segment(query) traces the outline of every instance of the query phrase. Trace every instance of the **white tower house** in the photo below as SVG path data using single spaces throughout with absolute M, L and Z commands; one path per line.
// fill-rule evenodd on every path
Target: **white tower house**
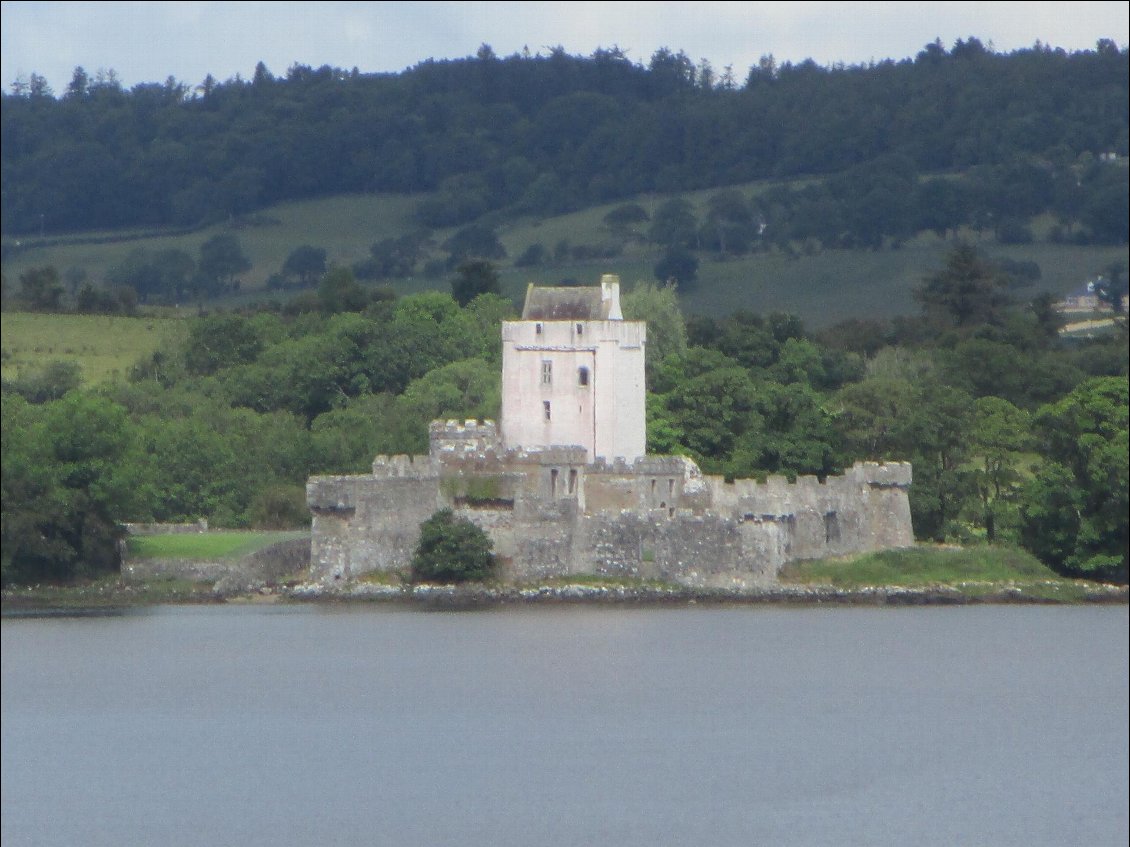
M 630 462 L 644 455 L 646 438 L 645 401 L 645 370 L 646 324 L 642 321 L 624 321 L 620 305 L 618 276 L 604 275 L 600 287 L 528 287 L 521 320 L 502 324 L 503 363 L 502 370 L 502 441 L 507 448 L 535 449 L 556 446 L 583 446 L 587 451 L 590 464 L 598 456 L 611 461 L 620 456 Z

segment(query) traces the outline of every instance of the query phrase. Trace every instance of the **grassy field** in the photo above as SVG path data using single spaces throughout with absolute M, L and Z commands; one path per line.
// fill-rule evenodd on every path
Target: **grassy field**
M 413 227 L 411 215 L 419 198 L 399 195 L 348 195 L 276 206 L 256 214 L 235 230 L 254 268 L 243 277 L 244 286 L 251 290 L 263 289 L 267 276 L 277 271 L 293 248 L 307 244 L 325 248 L 331 261 L 349 264 L 367 255 L 369 246 L 376 240 L 410 231 Z M 150 250 L 180 249 L 197 258 L 201 244 L 218 233 L 230 231 L 227 224 L 220 224 L 185 235 L 169 236 L 157 234 L 118 242 L 93 244 L 63 243 L 43 248 L 18 250 L 4 262 L 4 271 L 10 281 L 31 267 L 53 264 L 61 273 L 72 267 L 85 268 L 91 279 L 101 280 L 111 268 L 122 263 L 131 252 L 139 248 Z M 75 233 L 73 241 L 109 236 L 114 233 Z
M 132 558 L 161 558 L 207 560 L 239 558 L 276 543 L 308 536 L 308 531 L 288 531 L 270 532 L 248 531 L 217 531 L 200 533 L 180 533 L 129 537 L 127 554 Z
M 15 379 L 23 370 L 40 368 L 52 361 L 75 361 L 81 365 L 84 381 L 96 383 L 124 378 L 130 367 L 143 357 L 183 336 L 186 329 L 184 321 L 173 318 L 138 317 L 134 318 L 87 315 L 66 315 L 5 312 L 0 315 L 0 352 L 3 379 Z
M 774 252 L 721 261 L 708 258 L 701 261 L 698 284 L 681 292 L 686 313 L 723 316 L 741 307 L 759 312 L 783 311 L 799 315 L 809 327 L 817 328 L 851 317 L 886 317 L 918 311 L 912 293 L 925 275 L 939 268 L 952 244 L 926 234 L 898 248 L 875 251 L 826 251 L 790 256 Z M 236 231 L 254 267 L 242 279 L 241 291 L 216 305 L 241 305 L 264 295 L 267 276 L 278 271 L 292 249 L 305 244 L 326 248 L 330 262 L 349 265 L 365 257 L 372 242 L 416 230 L 414 210 L 421 196 L 353 195 L 285 204 L 259 212 Z M 552 217 L 519 219 L 502 225 L 499 235 L 510 257 L 499 264 L 505 294 L 519 301 L 528 282 L 553 283 L 568 279 L 594 284 L 602 273 L 617 273 L 628 288 L 638 280 L 651 280 L 660 250 L 632 241 L 613 259 L 573 261 L 533 268 L 515 268 L 512 261 L 534 242 L 551 250 L 564 239 L 574 246 L 607 244 L 616 241 L 601 220 L 619 202 Z M 221 225 L 183 236 L 164 236 L 107 244 L 67 244 L 17 251 L 3 265 L 8 280 L 15 280 L 30 267 L 51 264 L 61 271 L 80 266 L 96 281 L 138 247 L 157 249 L 176 247 L 196 257 L 201 242 L 226 228 Z M 1042 243 L 1002 246 L 987 237 L 981 244 L 989 255 L 1039 263 L 1044 277 L 1036 286 L 1016 292 L 1018 297 L 1028 299 L 1043 289 L 1061 295 L 1075 288 L 1113 261 L 1130 262 L 1128 247 L 1083 247 Z M 401 295 L 431 289 L 448 290 L 447 278 L 416 277 L 390 281 Z M 652 213 L 667 197 L 651 195 L 634 199 Z M 712 190 L 685 195 L 701 209 Z M 436 230 L 434 241 L 440 246 L 454 229 Z M 768 183 L 739 186 L 750 195 L 765 189 Z M 1036 234 L 1046 228 L 1037 221 Z

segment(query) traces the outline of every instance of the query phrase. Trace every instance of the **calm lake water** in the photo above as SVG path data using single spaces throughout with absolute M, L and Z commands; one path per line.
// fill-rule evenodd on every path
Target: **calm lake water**
M 246 607 L 157 608 L 115 616 L 2 620 L 2 831 L 3 845 L 465 845 L 1126 845 L 1128 836 L 1128 620 L 1127 607 L 813 608 L 544 608 L 465 613 L 426 613 L 402 608 Z

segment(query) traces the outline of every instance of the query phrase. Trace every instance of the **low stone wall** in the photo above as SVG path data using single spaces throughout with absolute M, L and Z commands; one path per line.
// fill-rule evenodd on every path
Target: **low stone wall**
M 201 533 L 208 531 L 208 519 L 201 519 L 195 522 L 181 523 L 122 523 L 123 528 L 131 535 L 151 535 Z
M 311 538 L 289 539 L 263 548 L 239 559 L 219 559 L 209 560 L 170 558 L 146 558 L 123 561 L 121 573 L 124 580 L 135 582 L 148 582 L 173 579 L 195 582 L 213 583 L 215 592 L 223 594 L 235 594 L 268 585 L 276 585 L 291 577 L 302 574 L 309 568 L 311 557 Z
M 122 579 L 141 582 L 158 580 L 175 579 L 196 582 L 214 582 L 227 575 L 238 565 L 237 561 L 221 559 L 211 560 L 168 558 L 144 558 L 124 561 L 121 570 Z

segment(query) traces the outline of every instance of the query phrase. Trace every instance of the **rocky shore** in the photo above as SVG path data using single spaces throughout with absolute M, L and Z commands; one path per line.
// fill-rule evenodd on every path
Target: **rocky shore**
M 288 599 L 302 601 L 375 601 L 398 602 L 437 608 L 466 608 L 512 605 L 554 604 L 658 605 L 724 604 L 807 605 L 888 605 L 893 606 L 1042 603 L 1127 603 L 1128 587 L 1095 583 L 1081 590 L 1057 596 L 1055 585 L 1042 590 L 1029 585 L 934 586 L 930 587 L 870 586 L 847 589 L 824 585 L 778 585 L 749 588 L 702 588 L 671 585 L 612 585 L 583 583 L 533 586 L 486 586 L 386 585 L 359 583 L 341 589 L 314 583 L 291 587 L 284 593 Z
M 911 606 L 989 604 L 1126 604 L 1130 598 L 1127 586 L 1079 582 L 967 583 L 921 587 L 873 586 L 842 588 L 827 585 L 785 584 L 736 588 L 708 588 L 653 584 L 564 583 L 549 585 L 417 585 L 358 582 L 328 585 L 320 582 L 231 586 L 220 583 L 153 582 L 147 583 L 118 580 L 72 586 L 38 586 L 8 589 L 1 596 L 5 615 L 40 610 L 90 610 L 176 604 L 269 603 L 378 603 L 437 610 L 572 604 L 620 606 L 649 605 Z

